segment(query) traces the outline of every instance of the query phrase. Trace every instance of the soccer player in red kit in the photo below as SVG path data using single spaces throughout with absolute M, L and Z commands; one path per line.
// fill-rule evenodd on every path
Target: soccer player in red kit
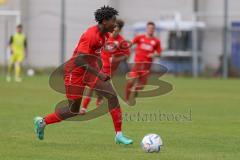
M 132 45 L 136 44 L 135 55 L 134 62 L 135 62 L 131 70 L 128 75 L 130 78 L 127 83 L 126 89 L 125 92 L 125 98 L 126 102 L 129 102 L 129 100 L 132 90 L 136 94 L 138 90 L 142 90 L 144 86 L 147 82 L 147 79 L 150 73 L 151 65 L 154 57 L 159 56 L 162 50 L 160 40 L 154 36 L 155 28 L 155 24 L 152 22 L 148 22 L 146 28 L 146 34 L 139 35 L 134 38 L 132 42 Z
M 98 23 L 98 24 L 89 28 L 83 33 L 77 46 L 70 60 L 65 64 L 64 69 L 64 80 L 66 92 L 66 96 L 69 102 L 66 106 L 62 106 L 56 109 L 54 113 L 45 116 L 44 118 L 40 117 L 36 117 L 34 120 L 35 133 L 40 140 L 44 140 L 44 130 L 47 125 L 53 124 L 79 115 L 79 111 L 81 103 L 84 90 L 86 86 L 93 88 L 100 95 L 104 97 L 108 100 L 108 105 L 109 111 L 112 117 L 116 133 L 115 142 L 127 145 L 133 143 L 133 141 L 123 135 L 121 131 L 122 121 L 122 114 L 119 102 L 116 94 L 111 84 L 108 80 L 110 79 L 108 75 L 100 72 L 100 68 L 98 65 L 98 61 L 100 57 L 101 48 L 104 46 L 107 39 L 109 37 L 108 32 L 112 32 L 116 26 L 116 17 L 119 13 L 113 7 L 105 6 L 95 11 L 95 19 Z
M 111 77 L 118 67 L 121 61 L 126 60 L 128 57 L 130 53 L 129 47 L 127 47 L 125 46 L 127 42 L 120 34 L 121 31 L 124 25 L 124 22 L 121 20 L 119 18 L 116 22 L 116 26 L 114 30 L 111 34 L 101 53 L 102 67 L 103 65 L 101 72 L 108 75 L 110 77 Z M 92 91 L 93 91 L 90 87 L 87 91 L 87 93 L 86 98 L 84 98 L 82 107 L 80 110 L 80 114 L 85 114 L 89 104 L 91 100 Z M 96 102 L 97 108 L 101 103 L 102 101 L 102 97 L 98 97 Z

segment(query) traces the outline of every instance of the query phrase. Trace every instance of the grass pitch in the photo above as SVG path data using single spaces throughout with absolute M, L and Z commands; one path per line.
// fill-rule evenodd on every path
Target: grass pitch
M 90 121 L 84 122 L 64 122 L 59 124 L 48 126 L 45 131 L 45 140 L 41 141 L 37 140 L 33 131 L 33 118 L 38 115 L 43 116 L 54 111 L 55 104 L 64 98 L 64 95 L 55 92 L 48 86 L 48 76 L 35 76 L 37 77 L 27 78 L 21 83 L 6 83 L 2 76 L 0 82 L 0 160 L 78 160 L 82 159 L 87 160 L 143 160 L 147 159 L 176 160 L 195 160 L 199 159 L 206 160 L 238 160 L 240 156 L 240 115 L 240 80 L 202 79 L 180 78 L 164 77 L 164 79 L 172 84 L 174 88 L 171 92 L 163 96 L 138 100 L 137 106 L 129 108 L 122 104 L 125 115 L 123 123 L 123 132 L 134 140 L 134 144 L 130 146 L 115 145 L 114 140 L 114 132 L 112 122 L 110 116 L 106 115 Z M 147 154 L 142 151 L 140 147 L 140 142 L 144 135 L 150 133 L 155 133 L 160 134 L 164 142 L 164 146 L 160 153 Z M 142 117 L 139 119 L 133 116 L 139 113 L 142 115 L 154 113 L 164 116 L 161 118 L 147 120 Z M 91 103 L 92 108 L 96 103 Z

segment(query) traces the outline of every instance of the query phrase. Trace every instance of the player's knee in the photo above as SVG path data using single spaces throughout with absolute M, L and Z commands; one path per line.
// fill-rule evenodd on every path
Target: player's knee
M 58 108 L 55 110 L 56 115 L 57 114 L 59 118 L 63 120 L 73 117 L 77 115 L 77 112 L 74 112 L 74 109 L 73 112 L 69 106 L 63 106 Z
M 119 107 L 120 105 L 117 97 L 113 97 L 110 99 L 108 99 L 108 104 L 109 110 L 111 110 L 116 107 Z
M 115 93 L 113 94 L 107 94 L 105 98 L 107 98 L 109 100 L 113 99 L 117 99 L 117 95 Z
M 65 100 L 57 104 L 56 109 L 55 107 L 55 112 L 58 116 L 60 118 L 63 120 L 73 117 L 77 115 L 78 115 L 81 100 L 77 99 L 79 100 L 73 100 L 65 101 Z

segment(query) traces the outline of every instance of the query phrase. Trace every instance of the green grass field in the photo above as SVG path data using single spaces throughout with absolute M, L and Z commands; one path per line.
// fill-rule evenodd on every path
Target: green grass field
M 31 78 L 27 78 L 21 83 L 6 83 L 2 76 L 0 82 L 0 160 L 88 160 L 141 160 L 145 159 L 178 160 L 239 160 L 240 154 L 240 80 L 202 79 L 180 78 L 163 78 L 175 86 L 173 91 L 163 96 L 138 100 L 137 106 L 129 108 L 123 105 L 124 112 L 129 114 L 138 112 L 145 113 L 161 112 L 162 113 L 179 115 L 181 114 L 188 115 L 191 108 L 191 121 L 185 119 L 180 121 L 174 120 L 138 121 L 124 119 L 123 129 L 125 133 L 134 140 L 134 144 L 130 146 L 115 145 L 114 140 L 114 132 L 111 119 L 109 115 L 104 116 L 87 122 L 64 122 L 59 124 L 48 126 L 45 131 L 45 140 L 41 141 L 37 140 L 33 131 L 33 118 L 38 115 L 42 116 L 53 111 L 55 104 L 64 98 L 64 96 L 50 89 L 47 76 L 39 76 Z M 140 141 L 146 133 L 155 133 L 160 134 L 164 142 L 164 146 L 160 153 L 155 153 L 151 154 L 143 152 L 140 147 Z

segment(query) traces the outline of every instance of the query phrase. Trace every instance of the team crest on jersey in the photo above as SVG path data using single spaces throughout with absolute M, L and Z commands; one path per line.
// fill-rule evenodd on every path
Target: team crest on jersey
M 153 40 L 150 41 L 151 45 L 155 45 L 157 43 Z
M 109 41 L 111 42 L 107 42 L 104 48 L 106 50 L 104 51 L 111 52 L 115 52 L 117 50 L 119 43 L 118 41 Z
M 119 46 L 119 42 L 118 41 L 114 41 L 114 44 L 117 46 Z

